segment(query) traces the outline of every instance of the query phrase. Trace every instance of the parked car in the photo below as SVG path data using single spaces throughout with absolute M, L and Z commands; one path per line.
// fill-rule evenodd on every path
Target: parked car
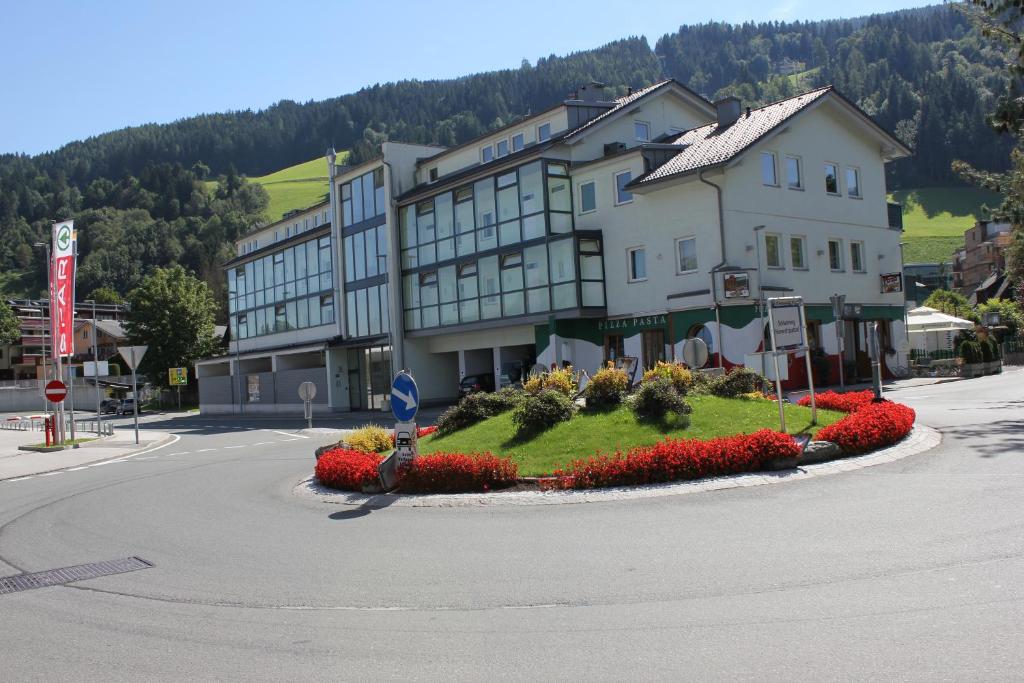
M 475 375 L 467 375 L 459 382 L 459 392 L 460 398 L 476 392 L 489 392 L 494 391 L 494 380 L 493 375 L 487 374 L 477 374 Z
M 100 403 L 100 414 L 116 414 L 119 404 L 119 399 L 103 399 Z
M 135 399 L 131 398 L 127 398 L 122 400 L 121 400 L 117 407 L 116 412 L 117 415 L 131 415 L 135 414 Z M 143 411 L 140 405 L 137 412 L 141 415 Z

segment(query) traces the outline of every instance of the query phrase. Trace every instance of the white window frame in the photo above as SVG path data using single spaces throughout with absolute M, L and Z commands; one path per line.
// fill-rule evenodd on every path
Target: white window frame
M 790 245 L 790 250 L 789 250 L 791 265 L 794 270 L 809 270 L 807 258 L 807 239 L 805 235 L 789 235 Z M 792 262 L 792 244 L 794 240 L 799 241 L 800 245 L 801 257 L 802 265 L 797 266 L 795 262 Z
M 633 193 L 630 193 L 630 199 L 623 201 L 619 201 L 618 177 L 624 174 L 630 174 L 630 183 L 632 180 L 632 169 L 623 169 L 613 173 L 613 191 L 614 205 L 617 206 L 627 205 L 633 202 Z
M 481 163 L 488 163 L 495 159 L 493 145 L 488 145 L 480 148 L 480 153 Z M 490 159 L 486 158 L 486 154 L 488 151 L 490 155 Z
M 827 171 L 826 167 L 831 165 L 835 168 L 836 186 L 836 192 L 829 192 L 826 185 L 826 196 L 841 197 L 843 191 L 842 180 L 840 176 L 840 170 L 841 166 L 838 163 L 827 160 L 823 162 L 823 180 L 827 178 Z
M 843 240 L 839 238 L 829 238 L 827 245 L 826 256 L 828 260 L 830 272 L 845 272 L 845 262 L 843 248 Z M 832 268 L 831 257 L 831 244 L 835 242 L 838 246 L 837 252 L 839 259 L 839 268 Z
M 679 275 L 691 274 L 699 271 L 699 259 L 697 255 L 696 244 L 696 235 L 687 235 L 674 240 L 674 247 L 676 266 L 676 274 Z M 691 269 L 683 269 L 681 261 L 681 255 L 679 249 L 680 243 L 693 240 L 694 246 L 694 252 L 695 266 Z
M 646 272 L 647 271 L 646 262 L 646 251 L 645 246 L 642 245 L 626 248 L 627 266 L 627 283 L 643 282 L 648 279 Z M 634 277 L 633 268 L 633 263 L 632 254 L 639 251 L 644 253 L 644 264 L 645 272 L 644 276 L 639 278 Z
M 765 252 L 765 264 L 768 269 L 777 270 L 785 269 L 785 260 L 782 248 L 782 234 L 773 232 L 764 232 Z M 777 265 L 770 265 L 769 260 L 768 237 L 774 237 L 776 241 L 778 261 Z
M 762 186 L 780 188 L 779 177 L 778 155 L 773 151 L 763 151 L 761 154 L 762 164 L 761 166 Z M 774 182 L 770 183 L 765 182 L 764 173 L 763 158 L 766 156 L 770 156 L 772 160 L 772 166 L 773 170 Z
M 587 215 L 596 212 L 597 208 L 597 203 L 596 180 L 592 178 L 590 178 L 581 182 L 578 187 L 579 215 Z M 592 185 L 594 188 L 594 208 L 590 210 L 584 210 L 583 195 L 583 187 L 587 185 Z
M 551 139 L 552 132 L 551 125 L 551 121 L 540 123 L 536 126 L 536 138 L 538 143 L 546 142 Z M 545 139 L 541 134 L 541 129 L 546 126 L 548 127 L 548 135 Z
M 508 138 L 504 138 L 495 141 L 494 146 L 494 158 L 497 159 L 506 157 L 510 154 L 511 146 L 510 140 Z M 499 153 L 499 147 L 503 142 L 506 146 L 506 150 L 504 154 Z
M 802 157 L 788 154 L 785 156 L 786 162 L 785 169 L 786 181 L 786 185 L 788 189 L 799 191 L 803 191 L 805 187 L 804 180 Z M 791 185 L 789 179 L 788 161 L 792 159 L 792 160 L 796 161 L 798 178 L 799 184 L 795 186 Z
M 524 132 L 520 132 L 511 136 L 510 141 L 510 149 L 512 153 L 517 152 L 525 148 L 526 144 Z M 521 142 L 517 149 L 516 142 L 517 137 Z
M 641 120 L 634 120 L 634 136 L 637 141 L 642 142 L 651 142 L 651 126 L 650 122 Z M 647 133 L 646 138 L 642 138 L 636 135 L 638 126 L 642 126 L 646 128 Z
M 867 272 L 865 257 L 865 245 L 864 241 L 854 240 L 849 241 L 850 250 L 851 270 L 852 272 L 862 274 Z M 858 269 L 854 261 L 853 253 L 855 248 L 859 251 L 860 259 L 860 266 Z
M 861 187 L 861 175 L 860 168 L 856 166 L 847 166 L 845 168 L 844 179 L 846 186 L 846 191 L 847 197 L 855 199 L 863 199 L 863 191 Z M 851 171 L 855 174 L 856 180 L 857 194 L 853 194 L 850 192 L 850 188 L 848 180 L 845 175 Z

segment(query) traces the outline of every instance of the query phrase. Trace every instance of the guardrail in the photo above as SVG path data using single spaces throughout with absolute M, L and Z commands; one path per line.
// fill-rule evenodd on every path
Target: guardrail
M 42 415 L 23 416 L 16 416 L 0 421 L 0 430 L 17 431 L 43 431 L 46 417 Z M 94 433 L 100 436 L 111 436 L 114 432 L 114 426 L 112 421 L 94 418 L 75 419 L 76 432 L 89 433 Z M 70 435 L 71 421 L 70 417 L 65 417 L 65 432 Z

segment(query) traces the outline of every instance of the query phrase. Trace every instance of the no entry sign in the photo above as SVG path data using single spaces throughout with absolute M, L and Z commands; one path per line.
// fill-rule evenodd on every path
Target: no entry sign
M 45 385 L 45 396 L 50 402 L 59 403 L 64 400 L 67 394 L 67 387 L 61 380 L 52 380 Z

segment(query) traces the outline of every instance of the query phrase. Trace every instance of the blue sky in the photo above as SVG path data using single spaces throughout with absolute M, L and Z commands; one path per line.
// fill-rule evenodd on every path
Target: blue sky
M 847 17 L 927 4 L 927 0 L 852 0 L 843 4 L 813 0 L 718 0 L 712 3 L 681 0 L 562 2 L 521 0 L 503 5 L 512 10 L 499 15 L 491 2 L 381 0 L 202 2 L 198 0 L 99 2 L 6 2 L 0 34 L 0 63 L 5 64 L 0 111 L 0 152 L 38 153 L 98 133 L 148 122 L 166 122 L 199 113 L 265 107 L 281 99 L 305 101 L 353 92 L 362 86 L 409 78 L 448 78 L 475 72 L 518 66 L 521 60 L 591 48 L 628 35 L 645 35 L 651 44 L 680 25 L 715 20 L 732 22 Z

